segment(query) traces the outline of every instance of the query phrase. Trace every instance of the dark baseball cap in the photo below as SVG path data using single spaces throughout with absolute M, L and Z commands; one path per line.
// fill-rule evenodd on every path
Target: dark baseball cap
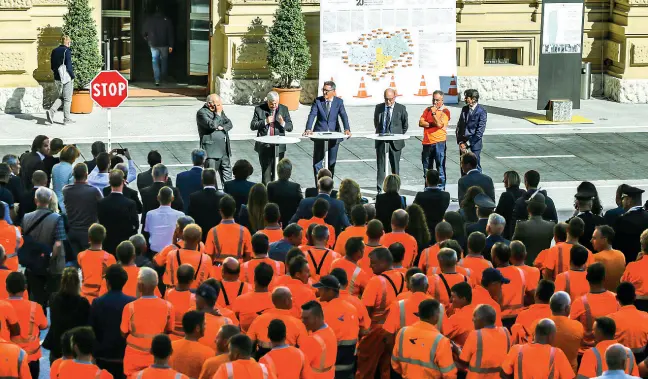
M 492 268 L 488 268 L 483 271 L 482 276 L 482 285 L 487 285 L 494 282 L 501 282 L 502 284 L 506 284 L 510 283 L 510 280 L 504 277 L 498 269 Z
M 481 208 L 492 208 L 492 209 L 496 208 L 496 204 L 493 201 L 488 195 L 481 193 L 476 196 L 475 195 L 474 201 L 475 205 Z
M 340 289 L 340 283 L 337 278 L 331 275 L 327 275 L 320 278 L 319 282 L 313 284 L 313 287 L 317 289 L 324 288 L 338 290 Z
M 196 291 L 196 296 L 200 296 L 201 297 L 207 301 L 216 301 L 217 297 L 217 293 L 215 289 L 211 286 L 207 284 L 201 284 Z

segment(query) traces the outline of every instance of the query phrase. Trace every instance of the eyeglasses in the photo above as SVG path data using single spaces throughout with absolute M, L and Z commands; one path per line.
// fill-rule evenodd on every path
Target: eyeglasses
M 322 88 L 322 92 L 325 93 L 331 92 L 335 90 L 331 89 L 328 89 Z
M 433 102 L 440 102 L 443 100 L 441 99 L 433 99 Z

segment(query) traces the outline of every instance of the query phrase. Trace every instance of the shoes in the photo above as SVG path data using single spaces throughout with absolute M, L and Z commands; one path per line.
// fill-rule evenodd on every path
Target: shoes
M 50 110 L 46 110 L 46 114 L 47 120 L 49 123 L 49 124 L 53 124 L 53 117 L 52 113 L 54 113 Z
M 69 119 L 66 120 L 65 119 L 63 124 L 66 125 L 72 124 L 76 123 L 76 121 Z
M 159 87 L 160 85 L 159 81 L 158 83 L 157 81 L 155 84 L 156 87 Z

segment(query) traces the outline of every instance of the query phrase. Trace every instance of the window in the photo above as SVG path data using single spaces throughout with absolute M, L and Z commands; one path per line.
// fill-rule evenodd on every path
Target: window
M 461 54 L 461 50 L 458 46 L 456 49 L 456 66 L 461 66 L 461 58 L 460 60 Z
M 522 48 L 484 48 L 484 64 L 488 65 L 497 64 L 507 64 L 522 65 L 522 58 L 521 60 L 522 53 Z

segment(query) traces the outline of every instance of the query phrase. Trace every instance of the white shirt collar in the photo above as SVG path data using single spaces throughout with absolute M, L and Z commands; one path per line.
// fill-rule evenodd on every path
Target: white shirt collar
M 204 186 L 203 189 L 212 189 L 216 190 L 218 189 L 214 186 Z
M 472 169 L 467 172 L 466 175 L 470 174 L 471 172 L 475 171 L 479 172 L 480 171 L 476 168 L 474 169 Z
M 41 153 L 37 151 L 37 153 L 41 160 L 44 160 L 45 158 L 45 156 Z

